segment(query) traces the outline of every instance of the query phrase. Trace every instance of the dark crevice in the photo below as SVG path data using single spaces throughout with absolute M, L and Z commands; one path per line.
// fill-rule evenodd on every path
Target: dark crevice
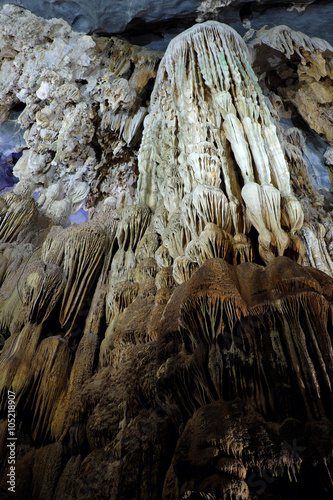
M 130 67 L 128 72 L 127 79 L 129 80 L 133 74 L 135 70 L 135 65 L 131 59 L 130 62 Z
M 128 23 L 125 30 L 120 34 L 131 43 L 136 45 L 143 46 L 155 41 L 163 41 L 165 35 L 169 32 L 177 32 L 179 33 L 190 27 L 195 23 L 196 12 L 191 15 L 178 18 L 168 19 L 158 22 L 154 22 L 148 23 L 140 18 L 134 18 Z
M 255 3 L 245 3 L 240 9 L 239 13 L 241 21 L 243 22 L 244 20 L 251 19 L 253 18 L 252 11 L 252 5 Z
M 98 163 L 101 161 L 103 152 L 103 148 L 100 144 L 96 133 L 95 133 L 90 144 L 91 146 L 94 150 L 96 155 L 96 159 Z
M 76 83 L 81 85 L 85 85 L 89 82 L 85 79 L 79 79 L 74 81 L 76 82 Z
M 144 107 L 145 106 L 147 105 L 147 101 L 150 101 L 150 97 L 154 87 L 155 82 L 155 78 L 150 78 L 147 83 L 141 96 L 141 103 Z
M 20 101 L 18 102 L 11 108 L 11 112 L 21 112 L 25 109 L 26 105 L 26 103 Z

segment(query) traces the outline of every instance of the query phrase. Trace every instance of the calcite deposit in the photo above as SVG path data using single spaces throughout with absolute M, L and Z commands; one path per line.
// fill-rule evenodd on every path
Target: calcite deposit
M 28 147 L 14 168 L 14 173 L 20 180 L 31 179 L 35 182 L 34 189 L 43 195 L 43 211 L 57 222 L 60 211 L 46 208 L 51 203 L 66 198 L 68 206 L 59 222 L 64 222 L 86 202 L 88 206 L 93 206 L 108 192 L 129 203 L 134 194 L 137 176 L 137 143 L 140 138 L 143 119 L 147 112 L 147 84 L 152 85 L 161 54 L 129 45 L 126 41 L 115 38 L 98 38 L 70 31 L 69 25 L 61 19 L 43 20 L 18 7 L 7 5 L 1 10 L 0 23 L 4 28 L 0 36 L 1 77 L 0 86 L 1 99 L 0 114 L 2 123 L 9 117 L 12 109 L 19 104 L 25 107 L 18 120 L 25 132 L 24 137 Z M 61 180 L 62 186 L 59 193 L 54 193 L 58 186 Z
M 306 129 L 299 128 L 300 116 L 325 140 L 325 163 L 330 169 L 332 142 L 329 126 L 330 102 L 321 97 L 331 90 L 333 51 L 327 42 L 296 33 L 283 26 L 254 33 L 248 44 L 230 26 L 213 21 L 197 24 L 173 39 L 164 55 L 133 46 L 121 38 L 75 34 L 63 20 L 43 20 L 18 7 L 6 6 L 0 13 L 0 43 L 2 62 L 0 77 L 2 121 L 9 119 L 13 109 L 22 109 L 18 120 L 25 131 L 26 146 L 14 169 L 19 181 L 12 191 L 0 193 L 0 326 L 2 350 L 0 360 L 0 494 L 4 498 L 51 500 L 94 499 L 128 500 L 233 499 L 329 499 L 333 495 L 333 412 L 333 232 L 331 195 L 326 187 L 319 192 L 309 172 Z M 8 391 L 15 396 L 15 497 L 8 489 Z M 88 220 L 80 224 L 70 223 L 70 216 L 82 206 L 89 209 Z M 307 98 L 314 108 L 310 118 L 303 111 Z M 23 35 L 14 38 L 19 26 Z
M 277 77 L 288 82 L 287 86 L 283 85 L 277 85 L 278 90 L 283 99 L 291 102 L 308 125 L 318 133 L 323 135 L 329 142 L 333 141 L 332 123 L 333 115 L 333 75 L 332 58 L 333 48 L 328 42 L 319 38 L 311 38 L 301 32 L 296 32 L 285 26 L 278 26 L 268 30 L 262 29 L 257 33 L 258 42 L 273 49 L 268 59 L 270 67 L 265 70 L 272 71 L 273 66 Z M 288 69 L 281 63 L 280 54 L 290 62 Z

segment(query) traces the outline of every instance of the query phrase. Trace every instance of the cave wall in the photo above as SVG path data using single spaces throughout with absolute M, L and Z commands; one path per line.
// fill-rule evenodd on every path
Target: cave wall
M 0 325 L 3 347 L 0 359 L 0 494 L 5 498 L 14 498 L 8 487 L 8 391 L 15 393 L 15 499 L 175 499 L 188 498 L 243 499 L 327 499 L 332 497 L 333 267 L 333 231 L 330 181 L 319 187 L 309 173 L 308 130 L 324 144 L 326 168 L 330 170 L 333 50 L 329 43 L 283 26 L 255 31 L 243 39 L 232 27 L 210 20 L 185 31 L 171 42 L 165 54 L 138 47 L 121 38 L 76 33 L 64 20 L 44 20 L 18 7 L 8 6 L 1 11 L 1 117 L 5 124 L 21 108 L 18 121 L 25 130 L 26 147 L 13 169 L 19 180 L 13 190 L 0 194 Z M 88 219 L 80 224 L 70 223 L 70 216 L 83 206 L 88 210 Z M 20 27 L 22 37 L 14 37 Z

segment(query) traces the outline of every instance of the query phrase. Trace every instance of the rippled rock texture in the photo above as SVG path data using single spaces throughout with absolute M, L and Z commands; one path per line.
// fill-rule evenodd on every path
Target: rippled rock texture
M 121 39 L 83 35 L 72 32 L 63 20 L 44 21 L 12 5 L 1 10 L 1 116 L 5 123 L 14 107 L 25 105 L 18 119 L 24 128 L 27 147 L 13 169 L 20 179 L 13 191 L 0 194 L 0 325 L 3 347 L 0 359 L 0 391 L 1 495 L 12 498 L 6 484 L 8 469 L 8 390 L 16 394 L 15 498 L 22 499 L 242 499 L 328 499 L 332 497 L 333 405 L 333 229 L 329 190 L 317 191 L 309 178 L 305 134 L 296 126 L 301 117 L 323 137 L 326 165 L 330 166 L 331 138 L 327 120 L 331 104 L 318 97 L 331 90 L 333 51 L 329 43 L 280 27 L 255 33 L 248 44 L 230 27 L 214 21 L 196 25 L 173 40 L 162 59 L 162 54 L 135 47 Z M 69 215 L 82 206 L 90 207 L 88 221 L 69 225 Z M 308 98 L 314 112 L 307 117 L 301 105 Z M 13 39 L 18 25 L 26 35 Z

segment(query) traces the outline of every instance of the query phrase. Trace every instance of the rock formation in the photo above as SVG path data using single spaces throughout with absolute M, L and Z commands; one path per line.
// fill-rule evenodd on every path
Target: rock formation
M 137 174 L 136 145 L 140 137 L 142 121 L 147 111 L 147 84 L 153 81 L 161 54 L 130 46 L 126 41 L 118 38 L 97 38 L 73 32 L 65 21 L 56 19 L 43 20 L 18 7 L 7 5 L 2 9 L 0 23 L 7 28 L 2 31 L 0 41 L 2 67 L 0 116 L 3 123 L 9 116 L 12 109 L 19 103 L 25 107 L 19 118 L 20 125 L 25 130 L 24 137 L 28 147 L 15 165 L 14 173 L 20 180 L 31 179 L 35 182 L 34 191 L 40 191 L 44 210 L 52 219 L 52 211 L 47 206 L 65 198 L 70 206 L 64 212 L 64 217 L 76 212 L 88 198 L 92 206 L 108 193 L 119 197 L 133 197 Z M 20 37 L 14 37 L 20 31 Z M 58 207 L 55 211 L 59 215 Z
M 279 26 L 269 30 L 261 29 L 257 35 L 260 42 L 273 50 L 277 57 L 273 63 L 277 76 L 281 78 L 280 68 L 283 66 L 278 62 L 281 54 L 290 61 L 288 74 L 284 73 L 282 79 L 288 78 L 288 86 L 284 89 L 278 87 L 281 96 L 291 102 L 297 109 L 302 118 L 317 132 L 324 135 L 330 143 L 333 139 L 333 135 L 331 126 L 333 114 L 332 106 L 333 92 L 332 78 L 333 80 L 332 56 L 333 48 L 328 42 L 319 38 L 311 38 L 301 33 L 293 31 L 286 26 Z
M 283 129 L 283 118 L 304 115 L 303 100 L 308 98 L 321 119 L 309 118 L 309 125 L 326 137 L 326 162 L 330 166 L 329 102 L 317 97 L 331 91 L 333 51 L 327 42 L 312 39 L 283 27 L 256 33 L 248 45 L 231 27 L 212 21 L 196 25 L 173 40 L 164 55 L 133 46 L 121 39 L 75 34 L 63 20 L 43 21 L 18 7 L 6 6 L 0 13 L 2 66 L 0 71 L 2 120 L 9 119 L 12 108 L 26 104 L 18 119 L 25 131 L 26 149 L 14 168 L 19 180 L 13 191 L 0 194 L 0 328 L 4 345 L 0 357 L 0 491 L 4 498 L 14 498 L 8 490 L 8 391 L 15 393 L 15 498 L 48 499 L 248 499 L 328 499 L 332 497 L 333 405 L 333 230 L 329 191 L 317 192 L 309 174 L 304 133 L 293 124 Z M 70 225 L 70 215 L 83 206 L 90 209 L 87 222 Z M 13 41 L 13 34 L 20 24 L 23 36 Z M 292 75 L 295 79 L 289 87 L 282 83 Z M 265 76 L 261 64 L 268 56 Z
M 240 241 L 242 233 L 247 246 L 249 241 L 244 236 L 252 224 L 258 232 L 259 253 L 264 263 L 276 255 L 283 255 L 294 239 L 294 233 L 303 226 L 303 215 L 301 206 L 291 191 L 289 170 L 273 122 L 256 78 L 249 63 L 249 57 L 246 46 L 234 30 L 213 21 L 184 32 L 172 41 L 161 63 L 151 100 L 151 110 L 145 122 L 145 128 L 139 154 L 139 198 L 155 210 L 162 202 L 173 224 L 178 210 L 181 224 L 192 238 L 198 237 L 208 223 L 213 223 L 221 230 Z M 171 229 L 168 225 L 165 230 L 169 236 Z

